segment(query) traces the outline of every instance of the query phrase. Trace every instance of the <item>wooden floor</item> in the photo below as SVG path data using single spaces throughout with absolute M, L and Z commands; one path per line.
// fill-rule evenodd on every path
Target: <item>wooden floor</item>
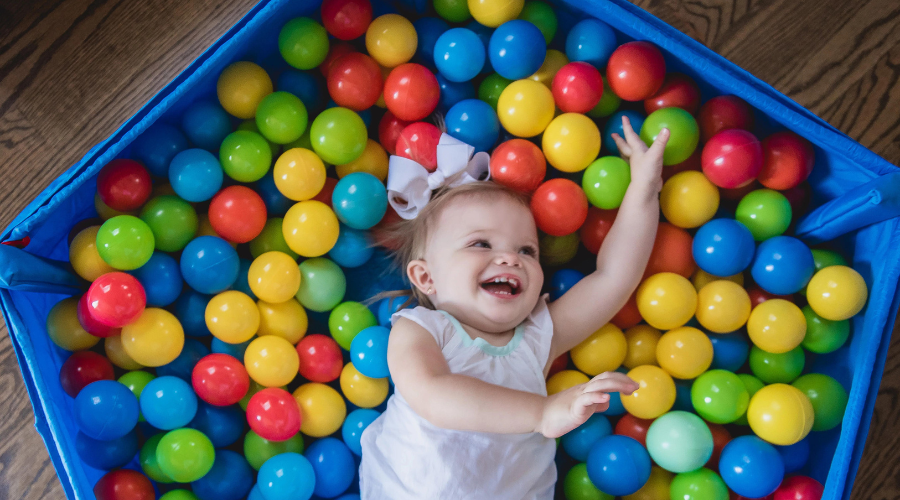
M 46 185 L 117 128 L 252 7 L 256 0 L 0 0 L 0 226 L 4 227 Z M 639 5 L 761 78 L 895 165 L 900 163 L 900 4 L 894 0 L 638 0 Z M 7 334 L 0 334 L 0 475 L 0 500 L 60 499 L 64 496 L 43 444 L 33 427 L 33 415 Z M 900 394 L 900 336 L 894 337 L 853 499 L 871 500 L 900 498 L 900 478 L 895 464 L 900 463 L 900 420 L 896 416 Z

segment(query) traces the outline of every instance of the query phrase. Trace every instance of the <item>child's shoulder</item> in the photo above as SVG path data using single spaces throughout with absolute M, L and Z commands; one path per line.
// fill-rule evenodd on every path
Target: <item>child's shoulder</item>
M 392 328 L 397 326 L 398 321 L 402 319 L 408 320 L 420 326 L 431 334 L 442 348 L 448 339 L 448 332 L 452 334 L 453 325 L 442 311 L 432 309 L 422 306 L 417 306 L 412 308 L 402 309 L 392 314 L 391 319 Z

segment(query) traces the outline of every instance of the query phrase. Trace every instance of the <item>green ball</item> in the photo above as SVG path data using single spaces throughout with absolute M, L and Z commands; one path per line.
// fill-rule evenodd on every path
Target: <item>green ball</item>
M 181 489 L 176 489 L 178 490 L 173 490 L 161 496 L 159 500 L 201 500 L 194 493 L 187 490 Z
M 669 129 L 670 136 L 663 155 L 663 164 L 668 166 L 680 163 L 689 158 L 696 148 L 699 142 L 699 130 L 697 122 L 689 112 L 683 109 L 674 107 L 660 109 L 650 114 L 644 122 L 640 132 L 641 138 L 649 147 L 663 128 Z
M 434 0 L 433 4 L 434 8 L 438 15 L 447 21 L 453 23 L 461 23 L 471 18 L 471 14 L 468 7 L 468 0 Z
M 152 256 L 155 246 L 154 234 L 149 226 L 142 220 L 136 217 L 128 215 L 121 215 L 110 218 L 103 223 L 97 233 L 96 242 L 98 252 L 103 261 L 115 269 L 126 271 L 137 269 L 147 263 Z
M 751 400 L 753 396 L 766 385 L 756 377 L 749 374 L 737 374 L 746 389 Z M 746 412 L 732 423 L 739 425 L 749 425 L 746 414 Z
M 342 165 L 357 159 L 364 151 L 367 141 L 367 129 L 361 117 L 355 112 L 349 109 L 341 107 L 333 107 L 325 110 L 316 117 L 311 126 L 310 137 L 314 151 L 318 154 L 323 161 L 335 165 Z
M 815 266 L 815 270 L 818 271 L 824 268 L 836 265 L 849 266 L 849 265 L 845 258 L 835 251 L 824 249 L 811 249 Z
M 284 151 L 296 148 L 300 148 L 307 149 L 312 151 L 313 149 L 310 137 L 310 131 L 311 127 L 307 127 L 301 137 L 296 140 L 284 145 Z
M 564 492 L 566 500 L 613 500 L 614 496 L 607 494 L 596 488 L 588 476 L 587 467 L 585 463 L 578 463 L 570 469 L 566 475 L 564 482 Z
M 816 373 L 803 375 L 791 384 L 806 395 L 812 404 L 814 413 L 813 431 L 824 431 L 832 429 L 841 424 L 848 400 L 848 394 L 844 387 L 835 379 L 827 375 Z
M 261 135 L 259 128 L 256 124 L 255 119 L 249 119 L 245 120 L 239 124 L 236 130 L 253 132 Z M 266 141 L 269 146 L 270 152 L 274 159 L 280 152 L 280 145 L 276 144 L 270 140 L 266 139 Z
M 256 109 L 256 123 L 261 134 L 268 140 L 277 144 L 287 144 L 300 138 L 307 127 L 308 121 L 308 116 L 306 108 L 302 101 L 293 94 L 282 91 L 276 91 L 263 98 Z
M 733 422 L 746 413 L 749 403 L 750 395 L 741 379 L 735 373 L 725 370 L 716 369 L 705 372 L 693 382 L 691 390 L 691 399 L 696 412 L 707 421 L 719 424 L 725 424 Z
M 336 307 L 343 299 L 346 292 L 346 278 L 340 267 L 332 261 L 323 257 L 308 259 L 299 264 L 301 275 L 301 284 L 296 297 L 303 307 L 314 312 L 326 312 Z
M 139 399 L 144 387 L 156 377 L 154 375 L 148 372 L 140 370 L 126 372 L 118 380 L 118 382 L 124 385 Z M 139 421 L 145 421 L 143 415 L 139 413 Z
M 249 243 L 249 249 L 253 258 L 258 257 L 264 253 L 271 251 L 278 251 L 286 254 L 290 256 L 295 260 L 300 256 L 288 246 L 284 237 L 282 228 L 283 224 L 283 218 L 277 217 L 268 219 L 261 233 Z
M 322 25 L 307 17 L 300 17 L 288 21 L 281 30 L 278 37 L 278 45 L 280 53 L 287 63 L 300 70 L 308 70 L 318 67 L 325 59 L 329 51 L 329 45 L 328 34 Z
M 801 374 L 805 364 L 805 355 L 803 349 L 799 346 L 790 351 L 778 354 L 766 352 L 754 345 L 751 349 L 749 356 L 749 362 L 752 373 L 766 384 L 781 383 L 789 384 Z
M 832 352 L 843 346 L 846 342 L 850 333 L 850 324 L 849 320 L 833 321 L 820 317 L 809 305 L 805 305 L 802 309 L 807 325 L 807 331 L 801 346 L 811 352 L 819 354 L 824 354 Z
M 263 464 L 270 458 L 276 455 L 288 452 L 292 452 L 302 454 L 304 450 L 304 442 L 301 434 L 299 433 L 284 441 L 271 441 L 261 437 L 251 429 L 245 436 L 243 446 L 244 454 L 248 462 L 257 472 Z
M 351 346 L 352 341 L 359 332 L 366 328 L 379 325 L 377 320 L 372 312 L 364 305 L 358 302 L 350 301 L 342 303 L 333 309 L 329 317 L 328 324 L 330 333 L 336 342 L 345 350 L 349 351 Z
M 541 265 L 551 267 L 561 266 L 571 261 L 576 255 L 578 251 L 580 240 L 579 234 L 577 231 L 567 235 L 558 237 L 546 234 L 542 235 L 539 241 L 539 259 Z
M 169 476 L 160 469 L 156 454 L 160 440 L 164 437 L 165 433 L 160 433 L 153 436 L 146 441 L 142 447 L 139 454 L 139 462 L 144 473 L 151 479 L 157 482 L 166 484 L 174 482 Z
M 684 500 L 729 500 L 729 495 L 728 488 L 720 476 L 711 470 L 706 468 L 701 468 L 694 471 L 679 474 L 674 477 L 670 485 L 670 496 L 673 499 Z
M 159 442 L 156 451 L 156 457 L 159 468 L 163 473 L 177 482 L 186 483 L 200 479 L 209 472 L 213 465 L 215 456 L 215 450 L 211 442 L 206 435 L 199 431 L 191 428 L 181 428 L 166 433 Z
M 490 73 L 482 82 L 479 86 L 478 93 L 478 98 L 487 103 L 496 111 L 498 102 L 500 95 L 507 86 L 512 83 L 512 80 L 507 79 L 497 73 Z
M 792 210 L 789 202 L 785 196 L 777 191 L 766 189 L 761 189 L 750 192 L 743 197 L 736 208 L 735 219 L 744 224 L 750 231 L 756 241 L 762 241 L 783 234 L 790 225 L 792 217 Z
M 556 15 L 554 9 L 548 4 L 540 1 L 534 0 L 525 3 L 523 8 L 517 19 L 529 21 L 537 27 L 543 35 L 546 43 L 549 45 L 553 39 L 557 31 L 558 24 Z
M 196 211 L 190 203 L 176 195 L 163 195 L 150 199 L 144 206 L 140 214 L 140 219 L 144 221 L 151 230 L 154 236 L 156 249 L 166 252 L 176 252 L 182 250 L 196 235 L 199 225 L 199 221 Z
M 692 413 L 684 411 L 670 411 L 653 421 L 647 432 L 646 439 L 646 447 L 653 461 L 662 468 L 675 473 L 688 472 L 701 467 L 708 462 L 713 452 L 714 443 L 712 434 L 706 423 L 699 417 Z
M 621 103 L 621 99 L 617 96 L 608 84 L 605 78 L 604 80 L 603 85 L 603 92 L 600 101 L 592 110 L 588 111 L 587 115 L 594 118 L 604 118 L 613 114 L 619 107 Z
M 606 209 L 617 209 L 621 204 L 631 180 L 630 167 L 626 161 L 619 157 L 613 156 L 604 156 L 593 161 L 587 168 L 582 178 L 582 187 L 590 203 L 597 208 Z
M 220 148 L 219 157 L 224 172 L 233 179 L 245 183 L 254 182 L 262 178 L 268 171 L 272 163 L 272 151 L 267 141 L 261 134 L 244 130 L 238 130 L 225 137 Z

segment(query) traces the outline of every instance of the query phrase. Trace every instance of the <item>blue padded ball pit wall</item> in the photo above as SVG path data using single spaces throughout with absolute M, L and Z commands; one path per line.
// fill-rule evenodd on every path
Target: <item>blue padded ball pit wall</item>
M 760 80 L 644 11 L 623 0 L 563 0 L 559 3 L 560 33 L 586 14 L 604 21 L 617 30 L 620 43 L 634 39 L 652 41 L 664 51 L 668 71 L 682 71 L 697 80 L 705 100 L 719 94 L 736 94 L 756 108 L 757 131 L 761 136 L 787 127 L 810 140 L 816 148 L 816 165 L 810 181 L 814 191 L 811 212 L 798 223 L 796 233 L 810 245 L 829 240 L 847 256 L 869 285 L 869 300 L 863 313 L 853 319 L 851 343 L 833 354 L 811 358 L 806 370 L 829 373 L 851 390 L 843 424 L 833 431 L 811 434 L 811 461 L 802 471 L 825 483 L 825 499 L 848 498 L 863 450 L 886 357 L 893 322 L 897 312 L 900 259 L 900 170 Z M 282 24 L 294 16 L 313 15 L 319 3 L 314 0 L 263 0 L 115 133 L 89 151 L 82 160 L 49 185 L 0 235 L 1 242 L 30 237 L 27 253 L 46 258 L 67 261 L 67 233 L 76 221 L 96 215 L 93 204 L 97 172 L 112 159 L 130 156 L 129 144 L 156 121 L 177 124 L 184 109 L 200 97 L 214 95 L 217 76 L 226 65 L 238 60 L 253 60 L 271 72 L 274 81 L 285 66 L 277 51 L 276 35 Z M 0 303 L 34 410 L 38 427 L 69 499 L 93 499 L 92 487 L 104 472 L 86 467 L 76 455 L 72 400 L 62 391 L 57 372 L 68 354 L 49 341 L 44 321 L 51 306 L 76 291 L 79 284 L 65 278 L 58 268 L 5 245 L 0 254 Z M 385 262 L 380 252 L 369 265 L 348 272 L 348 300 L 365 298 L 380 290 L 399 287 L 399 277 L 382 275 Z M 426 0 L 406 0 L 395 5 L 400 12 L 423 12 Z M 382 4 L 375 6 L 375 16 L 393 9 Z

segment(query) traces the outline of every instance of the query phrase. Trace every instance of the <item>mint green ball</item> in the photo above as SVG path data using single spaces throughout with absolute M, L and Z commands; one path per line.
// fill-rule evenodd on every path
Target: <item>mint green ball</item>
M 303 307 L 314 312 L 325 312 L 334 308 L 343 300 L 346 290 L 346 278 L 340 267 L 332 261 L 322 256 L 305 260 L 299 264 L 301 275 L 301 284 L 296 297 Z

